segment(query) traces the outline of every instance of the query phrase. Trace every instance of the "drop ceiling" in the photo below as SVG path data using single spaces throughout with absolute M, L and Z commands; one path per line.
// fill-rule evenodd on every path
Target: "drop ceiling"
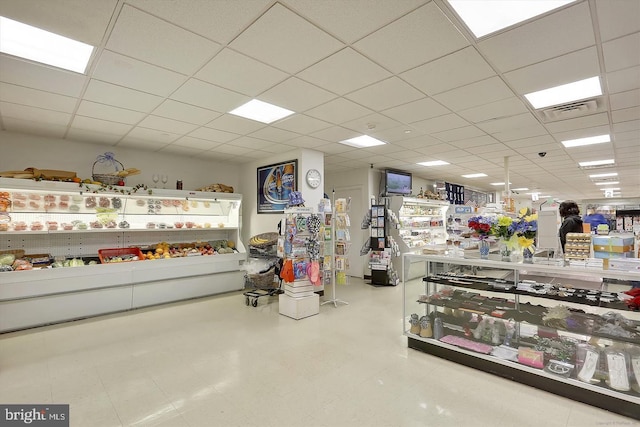
M 476 40 L 444 0 L 215 0 L 160 1 L 156 0 L 1 0 L 0 15 L 97 46 L 85 76 L 0 54 L 0 128 L 7 131 L 130 148 L 242 164 L 300 147 L 324 151 L 326 173 L 364 167 L 403 169 L 425 179 L 438 179 L 482 189 L 497 189 L 489 183 L 504 181 L 506 156 L 513 188 L 525 187 L 559 198 L 601 198 L 603 193 L 588 174 L 617 171 L 623 197 L 640 197 L 640 2 L 636 0 L 583 0 Z M 551 120 L 528 104 L 523 94 L 598 75 L 605 90 L 595 109 Z M 268 125 L 227 114 L 253 97 L 295 111 L 292 116 Z M 613 142 L 566 150 L 559 141 L 610 132 Z M 337 142 L 364 134 L 386 141 L 387 145 L 358 149 Z M 614 157 L 616 167 L 590 170 L 579 169 L 578 162 Z M 451 165 L 428 168 L 415 163 L 436 160 L 445 160 Z M 464 179 L 461 174 L 484 172 L 487 178 Z

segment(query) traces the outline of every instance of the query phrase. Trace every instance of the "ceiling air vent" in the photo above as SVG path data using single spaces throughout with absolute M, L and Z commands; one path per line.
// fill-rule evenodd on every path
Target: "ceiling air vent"
M 589 100 L 580 101 L 556 106 L 542 110 L 541 110 L 545 118 L 550 121 L 569 119 L 580 116 L 594 113 L 598 111 L 598 102 L 594 99 Z

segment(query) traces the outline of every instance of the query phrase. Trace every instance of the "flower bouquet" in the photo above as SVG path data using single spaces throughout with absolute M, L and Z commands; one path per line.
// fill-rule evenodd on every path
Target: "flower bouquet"
M 529 208 L 522 208 L 517 219 L 511 225 L 518 240 L 518 244 L 522 249 L 525 262 L 530 261 L 535 251 L 535 239 L 537 234 L 538 226 L 537 222 L 538 218 L 538 213 L 532 213 Z
M 518 240 L 515 233 L 514 219 L 509 216 L 503 215 L 498 215 L 497 219 L 491 230 L 491 234 L 499 239 L 500 245 L 500 251 L 503 261 L 511 261 L 511 255 L 513 251 L 515 251 L 518 246 Z
M 487 259 L 489 254 L 490 246 L 489 239 L 492 233 L 492 228 L 496 221 L 495 217 L 481 216 L 475 216 L 468 219 L 468 226 L 472 231 L 472 236 L 479 239 L 479 251 L 482 259 Z

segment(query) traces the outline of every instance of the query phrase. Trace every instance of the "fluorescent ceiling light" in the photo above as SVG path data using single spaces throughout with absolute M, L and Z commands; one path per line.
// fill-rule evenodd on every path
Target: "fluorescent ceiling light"
M 85 72 L 94 47 L 81 42 L 0 16 L 0 52 L 76 72 L 81 73 Z
M 596 182 L 595 185 L 614 185 L 619 184 L 619 181 L 606 182 L 606 181 L 604 182 Z
M 530 189 L 526 187 L 522 187 L 520 188 L 514 188 L 511 190 L 516 191 L 527 191 Z
M 439 160 L 435 160 L 437 161 L 429 161 L 416 163 L 419 165 L 430 167 L 433 166 L 438 166 L 449 165 L 449 163 L 445 161 Z
M 605 160 L 589 161 L 583 162 L 579 162 L 579 166 L 582 167 L 599 166 L 612 164 L 616 163 L 614 159 L 609 159 Z
M 610 191 L 614 191 L 621 190 L 621 188 L 617 187 L 615 188 L 603 188 L 600 190 L 606 191 L 604 192 Z
M 562 144 L 567 148 L 590 145 L 595 144 L 610 142 L 611 140 L 610 135 L 606 134 L 605 135 L 601 135 L 570 140 L 561 141 Z
M 486 177 L 487 175 L 488 174 L 480 173 L 474 173 L 476 174 L 472 174 L 462 175 L 462 177 L 467 178 L 473 178 Z
M 387 144 L 384 142 L 374 138 L 367 135 L 363 135 L 361 136 L 352 138 L 345 140 L 339 142 L 343 144 L 348 145 L 359 148 L 364 148 Z
M 502 186 L 506 184 L 503 182 L 496 182 L 494 183 L 490 183 L 490 185 L 497 186 Z M 509 184 L 511 185 L 511 181 Z
M 284 108 L 255 99 L 254 99 L 229 112 L 231 114 L 257 121 L 268 124 L 293 114 L 294 112 Z
M 542 14 L 570 3 L 575 0 L 521 0 L 515 1 L 493 0 L 447 0 L 460 17 L 474 34 L 478 38 L 491 33 Z
M 588 176 L 591 178 L 600 178 L 609 177 L 618 176 L 618 173 L 616 172 L 612 172 L 610 173 L 606 173 L 594 174 Z
M 602 95 L 602 90 L 600 84 L 600 80 L 598 76 L 563 85 L 558 86 L 527 94 L 524 95 L 534 108 L 538 109 L 550 106 L 571 102 L 596 96 Z

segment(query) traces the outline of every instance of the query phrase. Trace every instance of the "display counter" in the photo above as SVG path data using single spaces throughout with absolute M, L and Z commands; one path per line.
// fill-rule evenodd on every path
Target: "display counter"
M 640 420 L 640 313 L 632 303 L 636 291 L 631 286 L 640 279 L 640 272 L 617 271 L 505 262 L 489 260 L 406 254 L 403 258 L 405 268 L 420 262 L 424 264 L 424 279 L 404 281 L 404 333 L 408 338 L 409 347 L 627 416 Z
M 0 231 L 0 253 L 22 256 L 34 262 L 32 270 L 0 272 L 0 331 L 9 331 L 69 320 L 242 289 L 244 284 L 240 266 L 247 256 L 240 238 L 242 196 L 238 194 L 196 192 L 155 189 L 150 190 L 115 187 L 111 189 L 69 183 L 12 179 L 0 179 L 0 194 L 5 201 L 2 214 L 5 226 Z M 101 253 L 126 252 L 131 248 L 143 248 L 142 254 L 133 258 L 117 257 L 107 260 Z M 63 267 L 69 259 L 80 260 L 77 267 Z M 35 259 L 44 260 L 42 265 L 35 264 Z

